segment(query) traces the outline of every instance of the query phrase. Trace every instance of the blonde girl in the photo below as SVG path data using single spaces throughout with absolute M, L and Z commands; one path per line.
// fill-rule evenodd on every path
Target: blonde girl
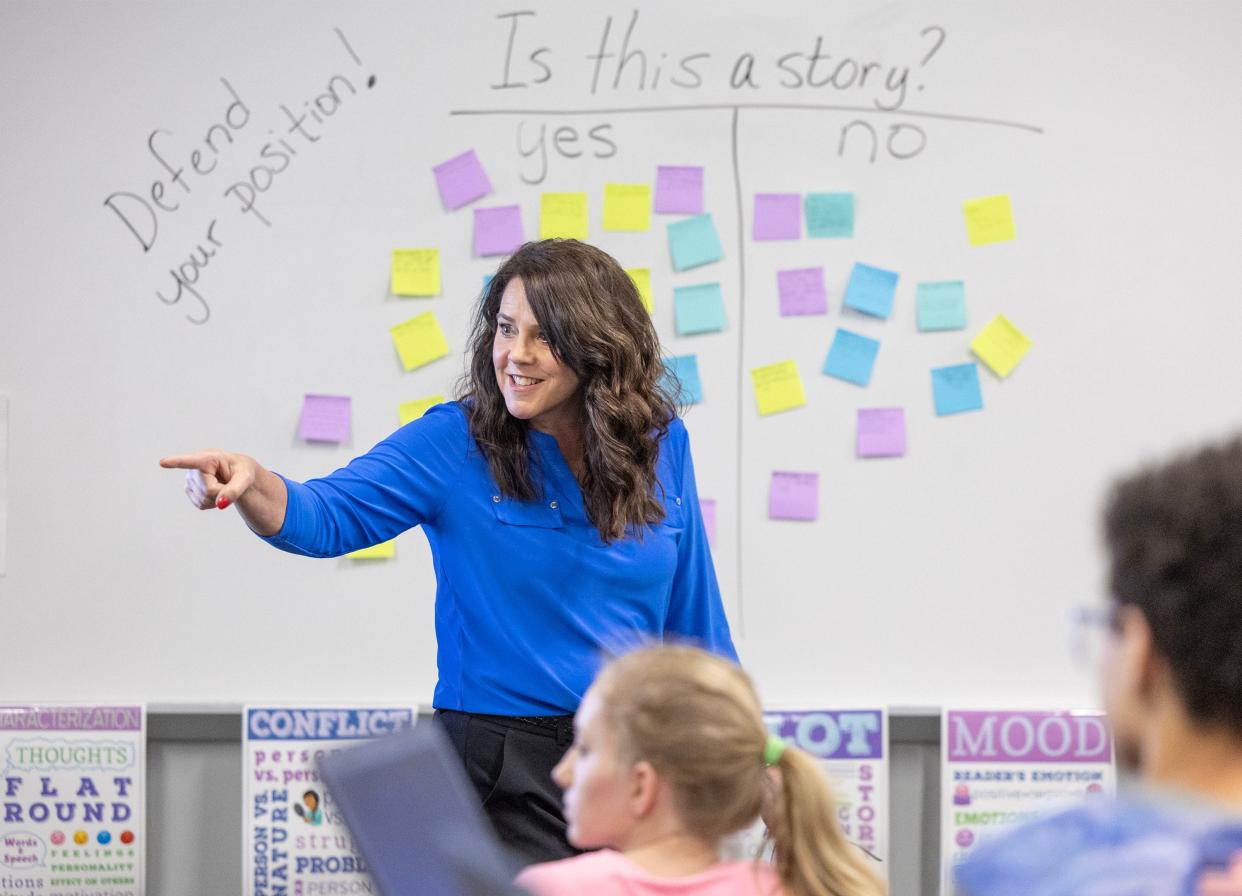
M 562 789 L 570 843 L 596 852 L 527 868 L 516 882 L 540 896 L 587 893 L 591 896 L 685 894 L 756 894 L 794 896 L 876 896 L 884 891 L 862 851 L 846 840 L 837 822 L 835 804 L 820 766 L 810 756 L 769 736 L 752 682 L 737 665 L 693 647 L 659 646 L 638 650 L 608 664 L 585 695 L 577 714 L 574 743 L 552 774 Z M 753 823 L 762 812 L 768 824 L 774 862 L 721 862 L 718 854 L 722 838 Z

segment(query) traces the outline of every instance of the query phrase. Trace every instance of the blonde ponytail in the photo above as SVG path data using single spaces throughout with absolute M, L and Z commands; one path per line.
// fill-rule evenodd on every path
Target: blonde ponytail
M 886 888 L 867 864 L 868 860 L 862 850 L 846 839 L 837 821 L 837 808 L 823 771 L 816 761 L 801 750 L 790 747 L 782 751 L 774 767 L 779 775 L 780 783 L 776 804 L 765 814 L 773 847 L 774 861 L 783 887 L 790 896 L 881 896 Z

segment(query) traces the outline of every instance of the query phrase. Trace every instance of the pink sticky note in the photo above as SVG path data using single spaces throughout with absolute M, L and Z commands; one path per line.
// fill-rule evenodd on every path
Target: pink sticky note
M 772 194 L 756 193 L 754 199 L 754 208 L 752 238 L 756 240 L 798 240 L 801 235 L 801 194 Z
M 655 213 L 668 213 L 698 215 L 704 212 L 703 186 L 704 172 L 703 167 L 685 166 L 658 166 L 655 189 L 654 208 Z
M 857 415 L 856 451 L 857 457 L 899 457 L 904 455 L 906 447 L 904 412 L 903 408 L 860 408 Z
M 492 186 L 474 150 L 470 150 L 438 165 L 433 168 L 442 202 L 446 209 L 452 210 L 491 193 Z
M 348 441 L 350 429 L 351 397 L 315 394 L 305 394 L 299 427 L 299 436 L 306 441 L 342 442 Z
M 709 546 L 715 546 L 716 540 L 716 515 L 717 503 L 715 499 L 700 498 L 699 501 L 701 513 L 708 540 Z
M 828 310 L 823 267 L 786 270 L 777 272 L 780 309 L 781 316 L 799 315 L 826 314 Z
M 480 257 L 485 256 L 506 255 L 517 249 L 524 241 L 524 235 L 520 205 L 511 205 L 491 208 L 478 208 L 474 210 L 474 255 Z
M 818 474 L 803 472 L 773 472 L 769 492 L 769 519 L 810 520 L 817 520 L 818 502 Z

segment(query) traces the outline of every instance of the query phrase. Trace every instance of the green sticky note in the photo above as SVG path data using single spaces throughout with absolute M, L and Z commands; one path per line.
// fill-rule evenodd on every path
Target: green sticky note
M 855 216 L 854 193 L 810 193 L 805 196 L 804 206 L 807 236 L 811 238 L 844 238 L 853 237 Z

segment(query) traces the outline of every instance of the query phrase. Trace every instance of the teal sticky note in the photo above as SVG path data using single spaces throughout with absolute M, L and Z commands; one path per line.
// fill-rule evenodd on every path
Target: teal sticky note
M 697 359 L 697 355 L 690 355 L 667 357 L 664 362 L 666 370 L 664 384 L 667 389 L 683 403 L 688 405 L 700 403 L 703 399 L 702 388 Z
M 667 229 L 670 253 L 674 269 L 679 272 L 721 260 L 723 256 L 722 245 L 710 214 L 704 214 L 668 224 Z
M 723 330 L 726 324 L 723 297 L 719 282 L 674 288 L 674 303 L 675 327 L 677 335 L 689 335 Z
M 916 288 L 917 326 L 919 331 L 935 331 L 960 330 L 966 328 L 966 317 L 964 283 L 960 281 L 918 283 Z
M 862 386 L 868 386 L 880 345 L 878 341 L 844 329 L 838 328 L 822 369 L 822 373 Z
M 855 263 L 848 283 L 844 300 L 844 306 L 876 317 L 887 318 L 891 313 L 898 277 L 897 273 L 860 263 Z
M 810 193 L 805 196 L 804 203 L 807 237 L 812 238 L 846 238 L 854 236 L 854 193 Z
M 977 364 L 973 362 L 937 368 L 931 371 L 934 401 L 936 414 L 940 416 L 975 410 L 980 410 L 983 406 Z

